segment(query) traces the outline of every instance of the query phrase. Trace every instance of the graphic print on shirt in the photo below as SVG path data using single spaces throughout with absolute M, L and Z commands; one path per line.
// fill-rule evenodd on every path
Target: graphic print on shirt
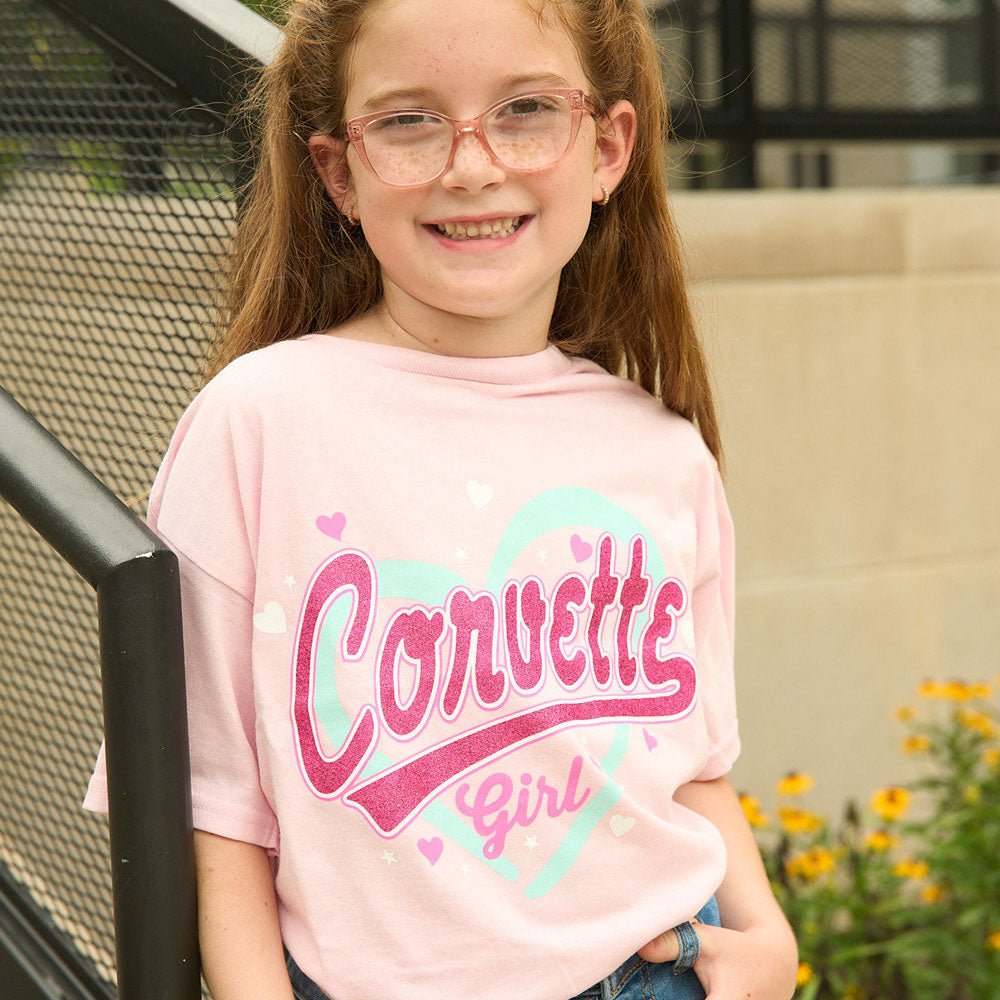
M 510 834 L 523 831 L 529 851 L 538 845 L 529 831 L 538 816 L 571 818 L 563 840 L 526 890 L 526 896 L 544 896 L 570 867 L 598 822 L 608 823 L 615 838 L 627 835 L 636 819 L 610 812 L 622 794 L 612 776 L 629 746 L 630 731 L 643 732 L 648 753 L 659 743 L 644 726 L 684 718 L 692 709 L 696 687 L 694 660 L 672 648 L 681 631 L 689 634 L 688 595 L 682 582 L 668 574 L 660 554 L 634 517 L 592 490 L 565 487 L 541 494 L 522 507 L 504 532 L 481 590 L 448 568 L 424 563 L 372 559 L 360 548 L 343 548 L 320 564 L 307 588 L 299 620 L 292 669 L 292 714 L 300 771 L 313 795 L 359 811 L 381 838 L 395 838 L 419 816 L 511 882 L 520 875 L 505 851 Z M 530 743 L 582 726 L 613 724 L 614 736 L 598 765 L 604 781 L 591 787 L 583 775 L 584 756 L 576 754 L 558 774 L 506 773 L 504 758 Z M 572 526 L 569 548 L 576 567 L 548 586 L 535 574 L 512 575 L 511 566 L 539 538 Z M 349 718 L 337 694 L 335 669 L 375 654 L 370 700 Z M 418 849 L 432 866 L 440 859 L 446 843 L 435 836 L 418 840 Z M 344 531 L 345 514 L 317 517 L 316 526 L 327 535 Z M 430 723 L 439 738 L 415 751 L 408 747 Z M 387 620 L 376 623 L 379 601 L 404 602 Z M 469 500 L 486 496 L 477 482 Z M 527 700 L 545 688 L 541 703 Z

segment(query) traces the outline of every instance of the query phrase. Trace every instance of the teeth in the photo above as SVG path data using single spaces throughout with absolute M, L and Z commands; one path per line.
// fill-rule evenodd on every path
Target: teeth
M 517 229 L 521 221 L 520 217 L 508 217 L 503 219 L 489 220 L 478 223 L 454 223 L 450 222 L 436 225 L 437 230 L 452 239 L 459 240 L 481 238 L 501 238 L 511 234 Z

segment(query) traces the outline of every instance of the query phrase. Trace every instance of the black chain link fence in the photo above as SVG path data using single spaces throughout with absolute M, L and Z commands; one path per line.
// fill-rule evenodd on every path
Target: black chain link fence
M 193 392 L 211 321 L 217 265 L 232 223 L 232 152 L 222 135 L 224 120 L 140 79 L 36 0 L 0 0 L 0 382 L 122 498 L 134 497 L 147 491 L 173 425 Z M 0 781 L 0 875 L 31 899 L 106 982 L 114 979 L 114 951 L 106 823 L 79 807 L 102 734 L 95 600 L 92 591 L 5 504 L 0 507 Z

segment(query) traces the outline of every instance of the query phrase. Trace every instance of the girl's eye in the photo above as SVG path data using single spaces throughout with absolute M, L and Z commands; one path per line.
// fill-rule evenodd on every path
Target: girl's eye
M 519 98 L 503 106 L 500 110 L 501 115 L 508 114 L 516 117 L 537 115 L 548 111 L 557 110 L 556 102 L 552 98 L 536 97 Z
M 382 130 L 401 129 L 433 125 L 439 121 L 432 116 L 417 112 L 406 112 L 381 118 L 369 124 L 368 128 L 377 131 Z

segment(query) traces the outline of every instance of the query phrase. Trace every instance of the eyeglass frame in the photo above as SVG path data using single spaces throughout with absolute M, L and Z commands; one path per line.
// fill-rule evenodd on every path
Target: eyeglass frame
M 503 170 L 518 173 L 529 173 L 550 168 L 561 162 L 574 146 L 584 113 L 596 118 L 597 110 L 592 100 L 581 89 L 561 89 L 555 88 L 527 92 L 502 98 L 474 118 L 466 120 L 458 120 L 439 112 L 424 108 L 404 108 L 375 112 L 353 118 L 345 124 L 345 138 L 353 147 L 364 165 L 374 177 L 387 186 L 399 188 L 416 188 L 435 182 L 452 167 L 459 141 L 463 135 L 470 134 L 476 137 L 492 162 Z M 571 130 L 565 150 L 557 159 L 543 167 L 517 168 L 508 166 L 501 161 L 489 144 L 482 127 L 483 119 L 504 104 L 535 96 L 561 97 L 569 102 L 572 114 Z M 386 180 L 379 175 L 369 160 L 364 144 L 364 133 L 369 124 L 382 118 L 415 113 L 430 115 L 451 125 L 453 132 L 452 144 L 446 163 L 439 173 L 429 179 L 411 184 L 397 184 Z

